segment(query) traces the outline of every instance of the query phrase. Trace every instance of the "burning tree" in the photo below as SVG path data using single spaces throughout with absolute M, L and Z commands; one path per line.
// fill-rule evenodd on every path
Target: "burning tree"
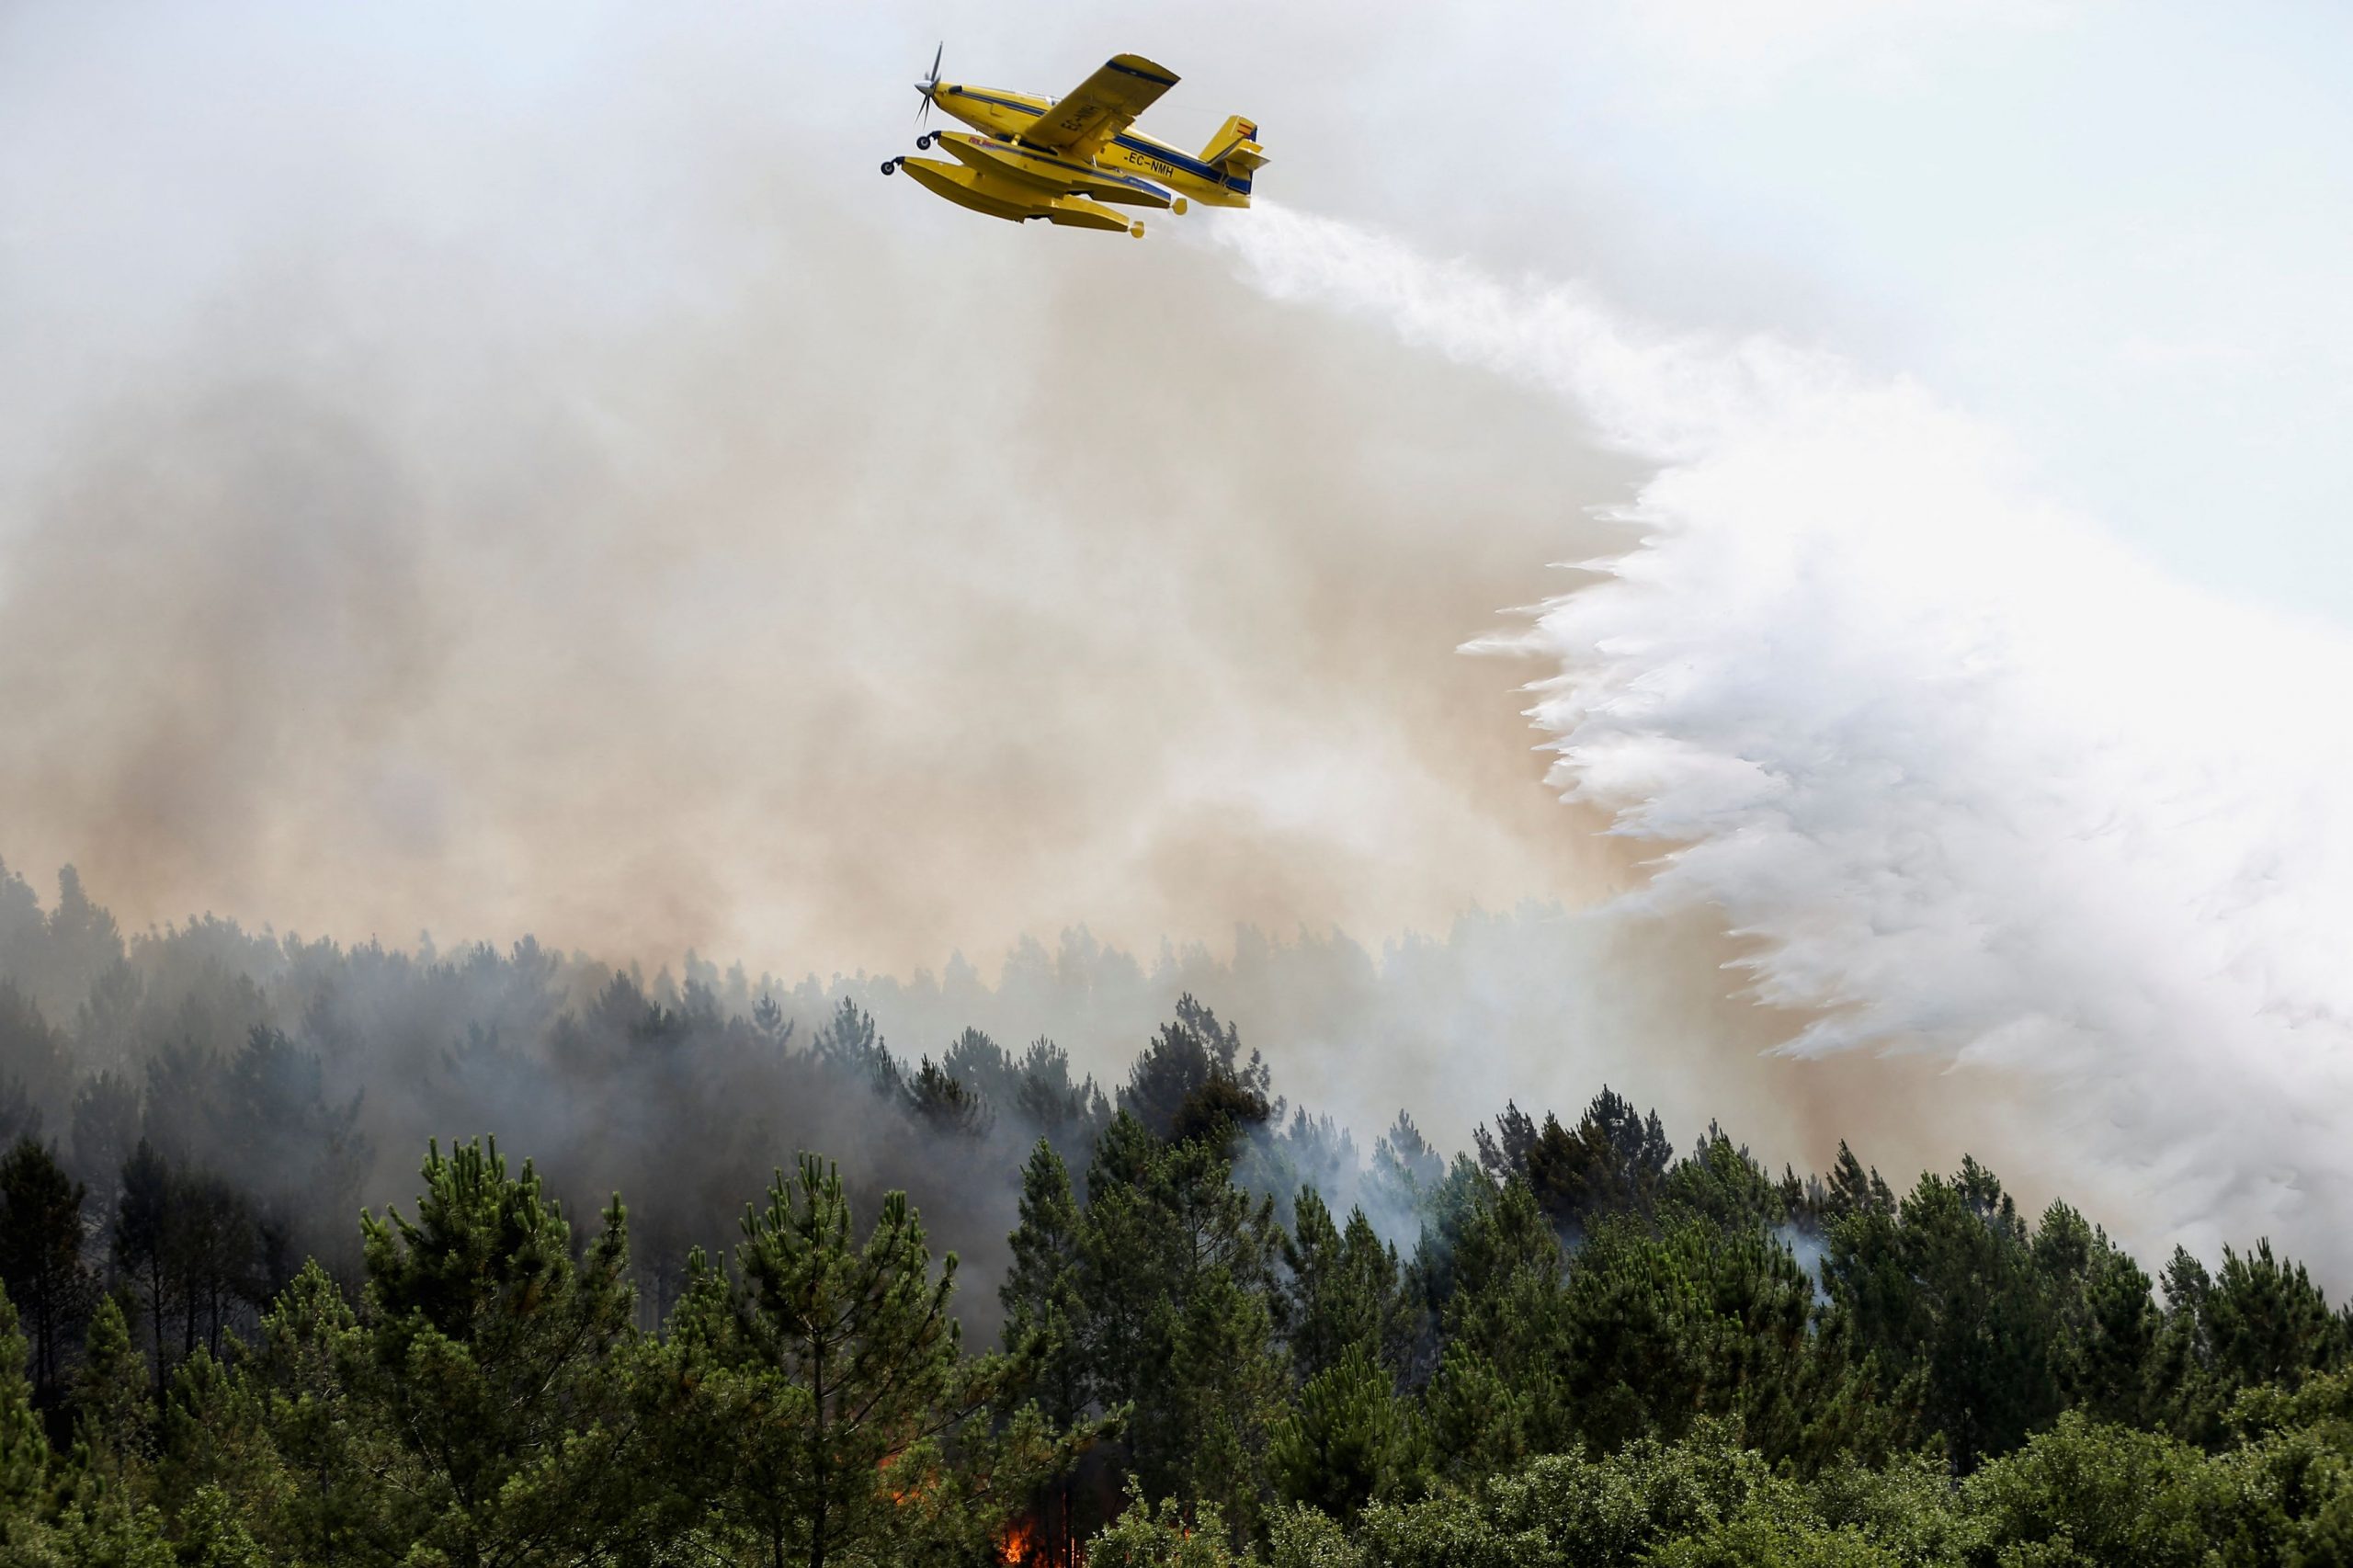
M 962 1463 L 949 1465 L 942 1440 L 981 1414 L 1004 1381 L 1004 1358 L 966 1359 L 949 1307 L 956 1269 L 952 1254 L 935 1271 L 919 1218 L 902 1193 L 890 1193 L 864 1245 L 855 1243 L 851 1207 L 836 1167 L 804 1155 L 793 1177 L 778 1171 L 763 1207 L 747 1210 L 733 1273 L 695 1254 L 669 1347 L 674 1412 L 719 1529 L 771 1563 L 823 1568 L 828 1562 L 932 1534 L 946 1517 L 972 1521 L 991 1492 L 985 1460 L 1000 1449 L 981 1417 Z M 978 1515 L 992 1531 L 1004 1507 Z

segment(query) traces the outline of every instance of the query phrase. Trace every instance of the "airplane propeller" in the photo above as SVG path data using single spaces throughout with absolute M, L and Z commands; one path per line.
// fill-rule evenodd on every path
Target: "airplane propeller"
M 918 124 L 926 121 L 932 107 L 940 77 L 940 66 L 944 52 L 944 39 L 935 52 L 935 58 L 926 79 L 915 84 L 915 88 L 924 99 L 918 110 Z

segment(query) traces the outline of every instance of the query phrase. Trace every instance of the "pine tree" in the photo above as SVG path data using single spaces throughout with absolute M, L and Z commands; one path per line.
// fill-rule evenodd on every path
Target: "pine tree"
M 2150 1366 L 2159 1325 L 2147 1276 L 2099 1230 L 2066 1203 L 2053 1200 L 2039 1221 L 2032 1245 L 2034 1263 L 2049 1299 L 2054 1335 L 2051 1361 L 2069 1403 L 2105 1420 L 2137 1424 L 2145 1413 Z
M 1421 1217 L 1428 1193 L 1445 1176 L 1445 1162 L 1429 1144 L 1409 1114 L 1401 1109 L 1392 1124 L 1376 1142 L 1363 1189 L 1366 1200 L 1395 1228 L 1406 1227 Z
M 1257 1528 L 1267 1431 L 1289 1389 L 1287 1378 L 1275 1347 L 1268 1291 L 1227 1267 L 1212 1267 L 1195 1281 L 1181 1299 L 1171 1338 L 1173 1385 L 1170 1409 L 1182 1493 L 1198 1504 L 1215 1505 L 1235 1532 L 1238 1545 Z
M 1027 1124 L 1055 1142 L 1058 1148 L 1089 1148 L 1110 1117 L 1108 1103 L 1092 1077 L 1074 1081 L 1066 1051 L 1043 1036 L 1032 1042 L 1017 1063 L 1011 1103 Z
M 1007 1350 L 1034 1356 L 1028 1384 L 1052 1426 L 1066 1432 L 1077 1427 L 1094 1400 L 1094 1388 L 1088 1367 L 1089 1317 L 1081 1287 L 1082 1214 L 1072 1190 L 1067 1167 L 1050 1142 L 1040 1137 L 1024 1167 L 1018 1226 L 1008 1238 L 1012 1258 L 998 1295 L 1006 1314 L 1004 1336 Z M 1072 1562 L 1078 1532 L 1073 1476 L 1066 1471 L 1052 1479 L 1055 1506 L 1046 1522 L 1049 1561 Z
M 2177 1437 L 2211 1447 L 2223 1432 L 2221 1397 L 2212 1370 L 2212 1351 L 2205 1311 L 2213 1281 L 2201 1262 L 2178 1244 L 2159 1277 L 2163 1301 L 2155 1346 L 2150 1360 L 2148 1396 L 2153 1411 L 2161 1413 L 2165 1425 Z
M 0 1290 L 0 1547 L 28 1551 L 34 1510 L 45 1493 L 50 1449 L 33 1403 L 33 1389 L 28 1375 L 29 1346 L 19 1327 L 16 1311 L 5 1290 Z
M 2007 1450 L 2058 1415 L 2063 1394 L 2052 1361 L 2058 1319 L 2033 1257 L 2028 1229 L 1993 1174 L 1968 1157 L 1949 1180 L 1928 1173 L 1891 1215 L 1870 1195 L 1830 1227 L 1824 1275 L 1852 1354 L 1874 1356 L 1894 1377 L 1921 1373 L 1926 1417 L 1963 1468 Z
M 1273 1267 L 1280 1239 L 1270 1198 L 1253 1199 L 1233 1185 L 1222 1139 L 1161 1142 L 1123 1110 L 1101 1141 L 1089 1178 L 1080 1280 L 1093 1328 L 1094 1367 L 1102 1400 L 1131 1405 L 1130 1445 L 1148 1491 L 1179 1496 L 1188 1506 L 1215 1502 L 1231 1528 L 1246 1533 L 1255 1524 L 1267 1426 L 1287 1381 L 1273 1340 Z
M 154 1508 L 137 1504 L 121 1490 L 105 1487 L 85 1472 L 67 1474 L 53 1507 L 55 1521 L 45 1533 L 51 1545 L 47 1554 L 37 1550 L 28 1560 L 48 1568 L 52 1563 L 74 1568 L 183 1568 L 165 1530 L 165 1522 Z
M 972 1091 L 994 1110 L 1014 1105 L 1017 1098 L 1018 1072 L 1008 1052 L 983 1030 L 967 1027 L 941 1056 L 940 1070 Z
M 32 997 L 9 980 L 0 980 L 0 1062 L 7 1063 L 8 1076 L 23 1089 L 22 1108 L 13 1115 L 17 1124 L 8 1137 L 28 1136 L 38 1133 L 40 1103 L 60 1100 L 72 1076 L 72 1061 L 65 1038 L 49 1023 Z
M 1451 1256 L 1453 1289 L 1444 1309 L 1445 1344 L 1434 1392 L 1434 1439 L 1462 1456 L 1478 1453 L 1483 1463 L 1567 1447 L 1574 1429 L 1561 1381 L 1564 1288 L 1563 1254 L 1559 1240 L 1525 1179 L 1513 1178 L 1499 1190 L 1485 1187 L 1461 1225 Z
M 162 1244 L 171 1278 L 165 1289 L 179 1305 L 183 1326 L 181 1355 L 192 1354 L 200 1343 L 217 1358 L 224 1353 L 223 1336 L 238 1304 L 265 1299 L 262 1230 L 248 1193 L 217 1172 L 197 1170 L 175 1174 L 169 1186 Z
M 1663 1194 L 1665 1200 L 1723 1229 L 1745 1232 L 1753 1228 L 1779 1226 L 1791 1217 L 1789 1188 L 1773 1181 L 1745 1147 L 1738 1146 L 1712 1122 L 1694 1151 L 1667 1173 Z
M 1516 1383 L 1506 1380 L 1491 1358 L 1465 1340 L 1447 1343 L 1423 1398 L 1429 1457 L 1438 1473 L 1460 1484 L 1472 1484 L 1483 1477 L 1514 1469 L 1532 1451 L 1531 1430 L 1538 1427 L 1536 1403 L 1554 1397 L 1558 1391 L 1548 1376 Z
M 126 1484 L 144 1471 L 153 1453 L 155 1404 L 144 1361 L 133 1344 L 119 1302 L 111 1295 L 103 1298 L 90 1323 L 81 1366 L 76 1370 L 74 1393 L 76 1443 L 89 1456 L 85 1461 L 114 1484 Z
M 148 1328 L 158 1399 L 165 1386 L 170 1362 L 165 1334 L 173 1273 L 172 1243 L 177 1185 L 170 1167 L 150 1142 L 142 1138 L 121 1165 L 118 1205 L 110 1233 L 114 1270 L 134 1289 Z
M 57 994 L 74 998 L 87 994 L 102 975 L 123 961 L 124 949 L 118 924 L 110 913 L 89 898 L 76 869 L 66 865 L 58 873 L 58 898 L 48 917 L 46 969 Z
M 1130 1447 L 1151 1450 L 1159 1434 L 1164 1405 L 1158 1396 L 1165 1377 L 1165 1324 L 1162 1315 L 1173 1280 L 1169 1248 L 1147 1195 L 1162 1157 L 1162 1147 L 1139 1120 L 1122 1109 L 1097 1142 L 1086 1185 L 1089 1195 L 1081 1230 L 1079 1287 L 1087 1330 L 1086 1371 L 1103 1403 L 1131 1407 Z
M 983 1096 L 964 1080 L 925 1056 L 907 1085 L 907 1106 L 915 1117 L 928 1131 L 954 1138 L 975 1139 L 985 1137 L 994 1124 L 994 1115 Z
M 225 1064 L 220 1082 L 214 1157 L 222 1168 L 242 1173 L 236 1204 L 249 1231 L 259 1211 L 299 1199 L 314 1212 L 335 1216 L 335 1231 L 314 1241 L 339 1248 L 346 1243 L 345 1216 L 356 1210 L 371 1154 L 369 1142 L 357 1127 L 361 1100 L 358 1093 L 340 1103 L 330 1101 L 325 1091 L 324 1063 L 319 1052 L 302 1048 L 278 1028 L 257 1025 Z M 264 1298 L 267 1287 L 283 1282 L 256 1280 L 244 1294 Z M 248 1276 L 256 1273 L 260 1260 L 257 1244 L 244 1268 Z M 222 1353 L 216 1332 L 208 1342 L 216 1356 Z
M 2268 1238 L 2261 1238 L 2253 1250 L 2241 1255 L 2225 1245 L 2223 1263 L 2201 1305 L 2216 1375 L 2234 1391 L 2274 1382 L 2292 1392 L 2308 1377 L 2340 1365 L 2347 1356 L 2345 1324 L 2332 1311 L 2302 1265 L 2275 1258 Z
M 246 1531 L 249 1514 L 256 1528 L 275 1524 L 292 1483 L 283 1457 L 272 1441 L 264 1416 L 262 1397 L 253 1380 L 218 1362 L 201 1349 L 175 1369 L 160 1415 L 153 1493 L 165 1517 L 183 1522 L 198 1512 L 208 1516 L 207 1529 L 226 1542 Z
M 1874 1167 L 1867 1173 L 1844 1139 L 1839 1142 L 1837 1157 L 1821 1205 L 1824 1217 L 1834 1220 L 1875 1213 L 1893 1215 L 1896 1206 L 1892 1193 Z
M 0 1160 L 0 1284 L 20 1306 L 24 1326 L 31 1332 L 35 1400 L 47 1403 L 61 1392 L 68 1349 L 86 1316 L 94 1290 L 82 1260 L 82 1217 L 85 1188 L 67 1176 L 48 1148 L 28 1137 L 21 1139 Z
M 1012 1257 L 998 1295 L 1006 1314 L 1004 1335 L 1008 1350 L 1034 1336 L 1047 1342 L 1037 1385 L 1050 1415 L 1063 1426 L 1074 1422 L 1093 1398 L 1083 1359 L 1087 1340 L 1087 1305 L 1080 1288 L 1082 1213 L 1073 1191 L 1066 1165 L 1049 1141 L 1040 1138 L 1024 1166 L 1018 1225 L 1007 1239 Z
M 755 1005 L 752 1020 L 755 1030 L 771 1051 L 780 1054 L 788 1049 L 798 1021 L 788 1019 L 779 1005 L 770 995 L 763 994 Z
M 860 1008 L 851 997 L 842 997 L 834 1017 L 817 1032 L 811 1050 L 817 1062 L 850 1081 L 864 1083 L 878 1095 L 895 1098 L 904 1088 L 903 1069 L 890 1051 L 871 1015 Z
M 178 1568 L 271 1568 L 272 1558 L 252 1536 L 226 1492 L 209 1486 L 199 1490 L 186 1510 L 175 1555 Z
M 920 1221 L 902 1193 L 890 1193 L 864 1245 L 854 1241 L 852 1210 L 837 1169 L 805 1154 L 792 1177 L 778 1171 L 764 1207 L 747 1210 L 733 1276 L 697 1256 L 673 1329 L 679 1378 L 698 1390 L 682 1418 L 688 1431 L 710 1431 L 722 1446 L 702 1457 L 718 1471 L 710 1501 L 733 1535 L 762 1562 L 824 1564 L 878 1552 L 893 1540 L 938 1459 L 934 1441 L 986 1403 L 999 1368 L 977 1373 L 961 1360 L 959 1329 L 949 1311 L 956 1267 L 951 1254 L 935 1274 Z
M 1539 1128 L 1535 1120 L 1518 1107 L 1516 1101 L 1507 1101 L 1506 1108 L 1494 1119 L 1493 1131 L 1484 1124 L 1473 1130 L 1481 1166 L 1491 1183 L 1499 1187 L 1516 1177 L 1526 1178 L 1531 1152 L 1538 1139 Z
M 366 1367 L 370 1395 L 384 1409 L 406 1461 L 388 1481 L 389 1503 L 416 1542 L 461 1564 L 587 1562 L 610 1555 L 636 1521 L 635 1462 L 622 1396 L 632 1335 L 625 1213 L 616 1198 L 581 1259 L 574 1261 L 570 1228 L 529 1163 L 514 1177 L 494 1147 L 471 1142 L 428 1153 L 416 1218 L 362 1216 L 367 1287 Z
M 1482 1166 L 1498 1186 L 1517 1176 L 1526 1182 L 1540 1208 L 1557 1225 L 1574 1230 L 1604 1214 L 1648 1210 L 1658 1199 L 1674 1153 L 1656 1114 L 1640 1115 L 1630 1101 L 1605 1086 L 1590 1104 L 1574 1129 L 1566 1128 L 1550 1112 L 1540 1124 L 1511 1102 L 1496 1119 L 1493 1134 L 1483 1126 L 1475 1131 Z
M 1275 1426 L 1269 1444 L 1269 1471 L 1279 1495 L 1288 1502 L 1308 1504 L 1336 1518 L 1352 1521 L 1362 1508 L 1394 1489 L 1408 1461 L 1406 1420 L 1393 1394 L 1391 1377 L 1361 1342 L 1350 1345 L 1336 1361 L 1308 1381 L 1293 1408 Z
M 1382 1240 L 1361 1207 L 1353 1209 L 1342 1234 L 1341 1266 L 1343 1277 L 1349 1282 L 1347 1293 L 1358 1304 L 1350 1310 L 1353 1320 L 1360 1324 L 1370 1319 L 1377 1324 L 1377 1335 L 1367 1346 L 1402 1385 L 1410 1381 L 1414 1355 L 1425 1330 L 1423 1315 L 1412 1292 L 1405 1268 L 1393 1244 Z
M 1573 1263 L 1562 1301 L 1561 1377 L 1574 1429 L 1591 1448 L 1608 1452 L 1641 1436 L 1677 1440 L 1702 1417 L 1735 1417 L 1746 1442 L 1777 1459 L 1798 1446 L 1804 1418 L 1799 1392 L 1810 1346 L 1813 1289 L 1788 1249 L 1759 1223 L 1726 1232 L 1701 1219 L 1685 1217 L 1654 1230 L 1630 1215 L 1597 1221 Z
M 1496 1194 L 1496 1187 L 1469 1154 L 1458 1153 L 1440 1177 L 1423 1191 L 1419 1212 L 1421 1223 L 1412 1260 L 1407 1268 L 1407 1293 L 1418 1310 L 1426 1328 L 1442 1324 L 1458 1288 L 1458 1255 L 1465 1238 Z M 1416 1372 L 1427 1372 L 1435 1364 L 1438 1349 L 1434 1338 L 1427 1336 L 1417 1347 Z
M 1412 1321 L 1405 1309 L 1396 1253 L 1379 1240 L 1361 1209 L 1352 1210 L 1345 1234 L 1337 1228 L 1318 1192 L 1303 1187 L 1294 1206 L 1294 1223 L 1281 1245 L 1287 1274 L 1282 1289 L 1284 1331 L 1296 1377 L 1306 1381 L 1336 1365 L 1350 1348 L 1360 1347 L 1396 1374 L 1401 1371 L 1412 1335 Z
M 117 1301 L 108 1296 L 92 1315 L 85 1355 L 74 1381 L 74 1439 L 68 1462 L 57 1470 L 55 1489 L 49 1504 L 57 1551 L 65 1562 L 108 1568 L 164 1568 L 174 1562 L 162 1517 L 151 1501 L 150 1446 L 153 1415 L 145 1370 Z
M 38 1138 L 43 1120 L 42 1112 L 34 1100 L 28 1085 L 20 1076 L 0 1074 L 0 1142 L 12 1143 L 21 1138 Z
M 322 1562 L 396 1559 L 404 1551 L 393 1516 L 407 1501 L 398 1486 L 382 1486 L 380 1480 L 403 1474 L 408 1463 L 388 1424 L 393 1406 L 373 1396 L 381 1384 L 370 1363 L 374 1344 L 330 1276 L 313 1260 L 305 1266 L 261 1319 L 257 1343 L 244 1370 L 257 1399 L 267 1448 L 283 1464 L 284 1494 L 278 1506 L 278 1532 L 295 1561 Z M 182 1376 L 214 1364 L 201 1355 L 182 1365 Z M 199 1432 L 183 1430 L 184 1440 L 201 1441 Z M 166 1443 L 176 1436 L 167 1415 Z
M 1270 1073 L 1256 1051 L 1242 1060 L 1237 1028 L 1220 1022 L 1213 1011 L 1188 993 L 1176 1003 L 1175 1020 L 1164 1026 L 1132 1066 L 1129 1082 L 1119 1093 L 1120 1109 L 1135 1118 L 1156 1137 L 1177 1141 L 1226 1136 L 1243 1128 L 1260 1125 L 1279 1115 L 1280 1106 L 1270 1098 Z
M 1251 1560 L 1237 1556 L 1231 1547 L 1232 1529 L 1215 1504 L 1185 1506 L 1173 1497 L 1163 1498 L 1157 1506 L 1148 1503 L 1141 1482 L 1130 1477 L 1126 1505 L 1113 1523 L 1087 1542 L 1082 1561 L 1091 1568 L 1236 1568 Z

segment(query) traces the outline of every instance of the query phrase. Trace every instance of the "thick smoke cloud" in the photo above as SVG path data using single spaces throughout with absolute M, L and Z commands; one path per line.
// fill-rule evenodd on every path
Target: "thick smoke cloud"
M 1762 339 L 1725 344 L 1650 335 L 1574 288 L 1502 284 L 1340 224 L 1267 211 L 1217 234 L 1267 293 L 1335 306 L 1451 357 L 1543 388 L 1660 471 L 1621 516 L 1642 542 L 1550 604 L 1521 644 L 1559 661 L 1533 711 L 1557 753 L 1553 782 L 1658 858 L 1632 908 L 1719 912 L 1753 997 L 1804 1018 L 1775 1049 L 1793 1058 L 1895 1051 L 2018 1079 L 2021 1139 L 2051 1176 L 2139 1218 L 2136 1240 L 2181 1239 L 2211 1254 L 2221 1236 L 2278 1232 L 2353 1270 L 2341 1242 L 2353 1197 L 2340 1109 L 2353 1087 L 2353 1003 L 2335 939 L 2353 913 L 2353 851 L 2342 791 L 2353 740 L 2330 693 L 2353 676 L 2353 649 L 2342 636 L 2242 610 L 2156 575 L 2087 522 L 2040 502 L 1994 436 L 1905 384 L 1875 384 L 1833 361 Z
M 1607 863 L 1557 824 L 1503 666 L 1457 658 L 1460 637 L 1556 585 L 1544 562 L 1611 537 L 1575 506 L 1628 494 L 1634 471 L 1555 432 L 1508 389 L 1251 299 L 1180 248 L 983 226 L 873 172 L 910 134 L 892 40 L 720 6 L 668 27 L 617 7 L 534 17 L 428 6 L 381 24 L 256 4 L 159 11 L 138 30 L 75 11 L 20 16 L 0 74 L 0 189 L 43 222 L 0 235 L 0 787 L 7 860 L 41 877 L 72 861 L 132 928 L 204 910 L 347 939 L 517 936 L 655 961 L 694 945 L 789 972 L 908 969 L 1081 925 L 1126 946 L 1227 937 L 1235 921 L 1392 933 L 1579 889 Z

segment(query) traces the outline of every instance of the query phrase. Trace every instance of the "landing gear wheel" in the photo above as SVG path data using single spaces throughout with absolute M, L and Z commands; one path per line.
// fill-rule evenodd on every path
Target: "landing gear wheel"
M 915 143 L 919 150 L 928 150 L 932 145 L 934 139 L 933 133 L 925 133 L 917 137 Z
M 1133 222 L 1130 225 L 1129 232 L 1133 238 L 1141 239 L 1144 233 L 1144 224 L 1139 221 Z
M 1186 198 L 1179 196 L 1174 199 L 1172 210 L 1175 215 L 1183 216 L 1188 210 L 1188 205 Z
M 881 173 L 886 176 L 894 174 L 898 166 L 899 160 L 895 159 L 883 161 L 881 166 Z

